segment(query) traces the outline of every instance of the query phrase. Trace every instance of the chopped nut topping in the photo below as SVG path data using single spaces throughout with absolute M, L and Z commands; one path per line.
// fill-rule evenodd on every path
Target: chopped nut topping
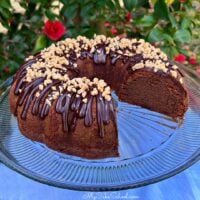
M 47 103 L 50 107 L 51 105 L 51 101 L 48 99 L 46 99 L 45 103 L 46 101 L 46 105 Z
M 87 93 L 85 91 L 82 93 L 82 97 L 86 97 Z
M 82 101 L 85 103 L 89 102 L 88 101 L 87 97 L 86 99 L 85 97 Z
M 43 90 L 44 87 L 43 84 L 40 84 L 39 87 L 40 90 Z
M 110 95 L 106 95 L 105 98 L 108 102 L 109 101 L 111 100 L 111 96 Z
M 170 72 L 173 77 L 176 78 L 177 78 L 177 74 L 178 76 L 177 71 L 172 71 Z
M 144 63 L 138 63 L 136 64 L 133 66 L 132 67 L 133 72 L 134 70 L 144 68 Z
M 98 92 L 97 88 L 93 88 L 92 92 L 91 90 L 91 95 L 94 96 L 98 94 Z
M 38 92 L 36 92 L 35 97 L 39 97 L 40 95 L 40 93 Z
M 138 69 L 147 68 L 151 68 L 155 72 L 160 71 L 171 74 L 174 78 L 178 78 L 177 66 L 170 64 L 166 55 L 159 49 L 146 42 L 142 39 L 139 40 L 115 37 L 113 38 L 102 35 L 94 35 L 94 39 L 89 39 L 80 35 L 75 39 L 70 38 L 60 41 L 41 51 L 40 56 L 38 57 L 29 56 L 26 60 L 28 61 L 35 58 L 35 62 L 29 65 L 26 69 L 26 75 L 23 81 L 27 82 L 31 82 L 39 78 L 43 77 L 44 81 L 39 85 L 39 89 L 35 96 L 38 96 L 42 90 L 50 84 L 58 80 L 61 86 L 56 86 L 52 84 L 51 91 L 51 95 L 46 102 L 50 106 L 51 101 L 56 99 L 67 91 L 71 94 L 68 95 L 74 95 L 78 98 L 81 97 L 83 102 L 87 103 L 88 99 L 86 98 L 88 94 L 95 96 L 100 93 L 105 100 L 110 101 L 111 99 L 111 89 L 103 79 L 94 78 L 91 80 L 86 77 L 69 78 L 68 70 L 78 68 L 78 62 L 75 61 L 82 56 L 84 51 L 87 51 L 92 54 L 96 52 L 102 53 L 100 47 L 102 43 L 106 45 L 104 51 L 107 56 L 114 52 L 114 57 L 118 57 L 123 58 L 123 56 L 132 57 L 138 54 L 142 54 L 142 58 L 139 62 L 132 66 L 133 71 Z M 182 77 L 178 81 L 183 82 Z

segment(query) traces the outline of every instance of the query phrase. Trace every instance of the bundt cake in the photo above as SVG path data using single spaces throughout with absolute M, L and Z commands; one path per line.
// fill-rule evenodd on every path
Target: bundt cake
M 129 39 L 116 37 L 112 38 L 99 35 L 91 39 L 85 37 L 79 36 L 75 39 L 68 38 L 63 41 L 60 41 L 43 50 L 39 53 L 26 59 L 26 61 L 20 68 L 14 77 L 9 96 L 11 112 L 17 117 L 19 127 L 22 133 L 30 139 L 44 143 L 51 148 L 68 154 L 93 159 L 118 156 L 118 134 L 116 120 L 116 104 L 113 100 L 111 92 L 115 91 L 121 101 L 136 105 L 170 116 L 174 119 L 183 118 L 188 106 L 188 100 L 187 93 L 183 86 L 183 76 L 176 65 L 171 62 L 163 52 L 143 40 Z

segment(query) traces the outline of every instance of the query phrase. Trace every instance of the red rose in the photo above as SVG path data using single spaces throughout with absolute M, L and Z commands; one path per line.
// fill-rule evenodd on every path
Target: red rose
M 193 65 L 197 64 L 197 62 L 196 58 L 192 57 L 189 59 L 189 63 Z
M 57 20 L 53 22 L 49 20 L 45 23 L 44 30 L 43 30 L 44 32 L 47 36 L 48 37 L 53 40 L 56 41 L 60 39 L 64 34 L 65 32 L 65 28 L 63 24 L 58 20 Z
M 110 23 L 109 22 L 105 22 L 104 25 L 106 27 L 110 27 Z
M 111 28 L 111 33 L 114 35 L 118 33 L 118 30 L 114 27 Z
M 132 13 L 130 12 L 128 12 L 125 17 L 126 21 L 129 22 L 131 21 L 132 17 Z
M 174 60 L 178 62 L 182 63 L 186 61 L 186 56 L 182 54 L 178 54 L 180 55 L 175 56 Z

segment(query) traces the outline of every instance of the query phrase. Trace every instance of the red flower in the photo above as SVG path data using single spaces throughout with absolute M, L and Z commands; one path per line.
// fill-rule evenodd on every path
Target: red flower
M 188 0 L 179 0 L 180 3 L 184 3 Z
M 186 61 L 186 56 L 182 54 L 178 54 L 180 55 L 175 56 L 174 60 L 175 58 L 175 61 L 182 63 Z
M 44 31 L 43 29 L 44 32 L 47 36 L 48 37 L 53 40 L 56 41 L 60 39 L 64 34 L 65 32 L 65 28 L 63 24 L 58 20 L 57 20 L 53 22 L 49 20 L 45 23 Z
M 104 24 L 105 27 L 110 27 L 110 22 L 107 22 L 107 20 Z
M 193 65 L 197 64 L 197 62 L 196 58 L 192 57 L 189 59 L 189 63 Z
M 128 12 L 125 17 L 126 21 L 129 22 L 131 21 L 132 17 L 132 13 L 130 12 Z
M 7 66 L 3 68 L 3 72 L 8 73 L 10 73 L 10 68 Z
M 114 35 L 118 33 L 118 30 L 114 27 L 111 28 L 111 33 Z
M 14 22 L 13 18 L 9 18 L 11 19 L 8 19 L 8 22 L 11 26 Z

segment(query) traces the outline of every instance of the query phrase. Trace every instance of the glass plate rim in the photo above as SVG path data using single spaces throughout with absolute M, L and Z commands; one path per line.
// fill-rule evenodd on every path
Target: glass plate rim
M 124 184 L 124 183 L 116 185 L 108 184 L 106 186 L 98 185 L 100 186 L 96 185 L 94 187 L 86 185 L 78 186 L 75 184 L 73 185 L 69 183 L 62 183 L 55 181 L 48 181 L 48 179 L 44 177 L 44 179 L 42 176 L 38 176 L 29 171 L 22 166 L 17 164 L 13 161 L 10 160 L 7 156 L 3 154 L 2 149 L 0 149 L 0 162 L 1 162 L 6 166 L 11 169 L 26 177 L 41 183 L 56 187 L 80 191 L 112 191 L 123 190 L 127 189 L 140 187 L 158 182 L 169 178 L 183 171 L 199 161 L 200 159 L 200 148 L 198 148 L 198 150 L 188 159 L 180 165 L 165 174 L 163 174 L 159 175 L 147 180 L 141 181 L 143 180 L 134 183 L 130 183 Z M 6 87 L 6 89 L 0 96 L 0 103 L 6 96 L 12 81 L 12 76 L 5 81 L 1 84 L 1 87 Z M 197 77 L 199 78 L 198 74 Z
M 57 182 L 55 181 L 48 181 L 45 177 L 43 178 L 40 176 L 35 175 L 31 172 L 25 169 L 21 166 L 16 164 L 8 158 L 2 153 L 0 148 L 0 162 L 1 162 L 6 166 L 12 170 L 13 170 L 26 177 L 43 184 L 47 184 L 47 185 L 60 188 L 73 190 L 80 191 L 92 191 L 96 192 L 101 191 L 112 191 L 125 190 L 133 188 L 136 188 L 149 185 L 152 184 L 165 180 L 178 174 L 187 169 L 200 160 L 200 147 L 199 150 L 193 154 L 194 155 L 189 158 L 191 159 L 184 161 L 186 162 L 181 165 L 180 165 L 173 170 L 163 175 L 163 174 L 147 180 L 134 183 L 114 185 L 110 184 L 103 187 L 103 186 L 99 185 L 95 185 L 95 187 L 88 187 L 87 185 L 83 186 L 74 186 L 69 184 Z

